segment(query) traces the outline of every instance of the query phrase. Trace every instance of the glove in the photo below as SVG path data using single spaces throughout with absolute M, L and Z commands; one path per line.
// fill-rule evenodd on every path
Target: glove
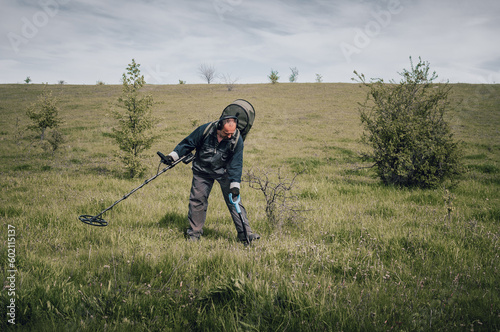
M 232 197 L 236 198 L 237 197 L 239 196 L 240 192 L 239 188 L 235 187 L 234 187 L 230 189 L 230 191 L 232 195 Z
M 157 154 L 160 158 L 162 163 L 167 164 L 165 165 L 171 166 L 173 164 L 174 160 L 174 158 L 170 155 L 165 156 L 164 154 L 159 151 L 158 150 Z
M 162 160 L 163 163 L 169 166 L 171 166 L 174 162 L 174 160 L 172 156 L 168 155 L 167 155 L 164 160 Z

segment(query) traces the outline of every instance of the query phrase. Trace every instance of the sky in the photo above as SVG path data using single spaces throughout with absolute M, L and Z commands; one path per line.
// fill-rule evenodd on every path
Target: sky
M 236 83 L 268 83 L 271 70 L 278 72 L 279 82 L 288 82 L 293 67 L 298 70 L 297 82 L 314 82 L 319 78 L 324 82 L 352 82 L 355 70 L 369 78 L 400 81 L 402 69 L 411 69 L 410 56 L 416 64 L 421 57 L 438 76 L 437 82 L 466 83 L 500 83 L 500 0 L 242 0 L 0 0 L 0 83 L 23 83 L 28 76 L 33 83 L 57 84 L 62 81 L 68 84 L 118 84 L 133 58 L 138 65 L 148 84 L 178 84 L 180 79 L 188 84 L 206 83 L 198 71 L 201 65 L 212 66 L 218 75 L 214 83 L 224 83 L 223 76 Z

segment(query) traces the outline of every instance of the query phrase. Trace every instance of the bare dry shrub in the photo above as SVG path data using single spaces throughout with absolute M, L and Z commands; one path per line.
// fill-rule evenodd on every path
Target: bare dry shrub
M 285 224 L 295 224 L 302 220 L 301 212 L 304 212 L 299 207 L 298 197 L 293 191 L 297 177 L 304 172 L 302 171 L 293 174 L 293 176 L 283 174 L 280 168 L 276 170 L 268 169 L 250 169 L 245 176 L 244 181 L 248 182 L 250 188 L 260 190 L 264 196 L 266 204 L 266 216 L 270 224 L 279 229 Z

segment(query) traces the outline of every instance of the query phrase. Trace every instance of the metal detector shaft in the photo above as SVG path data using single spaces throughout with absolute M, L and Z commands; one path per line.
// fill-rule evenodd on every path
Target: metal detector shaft
M 189 153 L 179 159 L 166 167 L 160 171 L 152 177 L 146 180 L 139 186 L 134 189 L 115 202 L 110 206 L 95 216 L 83 215 L 79 217 L 80 221 L 91 225 L 100 226 L 106 226 L 107 222 L 102 219 L 101 216 L 122 201 L 126 199 L 131 195 L 155 179 L 159 176 L 175 166 L 176 165 L 181 162 L 188 164 L 194 157 L 191 153 Z

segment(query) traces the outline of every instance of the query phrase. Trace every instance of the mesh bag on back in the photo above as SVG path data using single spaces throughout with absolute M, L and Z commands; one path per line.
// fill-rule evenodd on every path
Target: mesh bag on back
M 247 101 L 242 99 L 237 99 L 225 108 L 222 113 L 221 118 L 229 116 L 234 116 L 238 118 L 238 128 L 244 141 L 251 128 L 253 124 L 255 117 L 255 110 L 253 106 Z

